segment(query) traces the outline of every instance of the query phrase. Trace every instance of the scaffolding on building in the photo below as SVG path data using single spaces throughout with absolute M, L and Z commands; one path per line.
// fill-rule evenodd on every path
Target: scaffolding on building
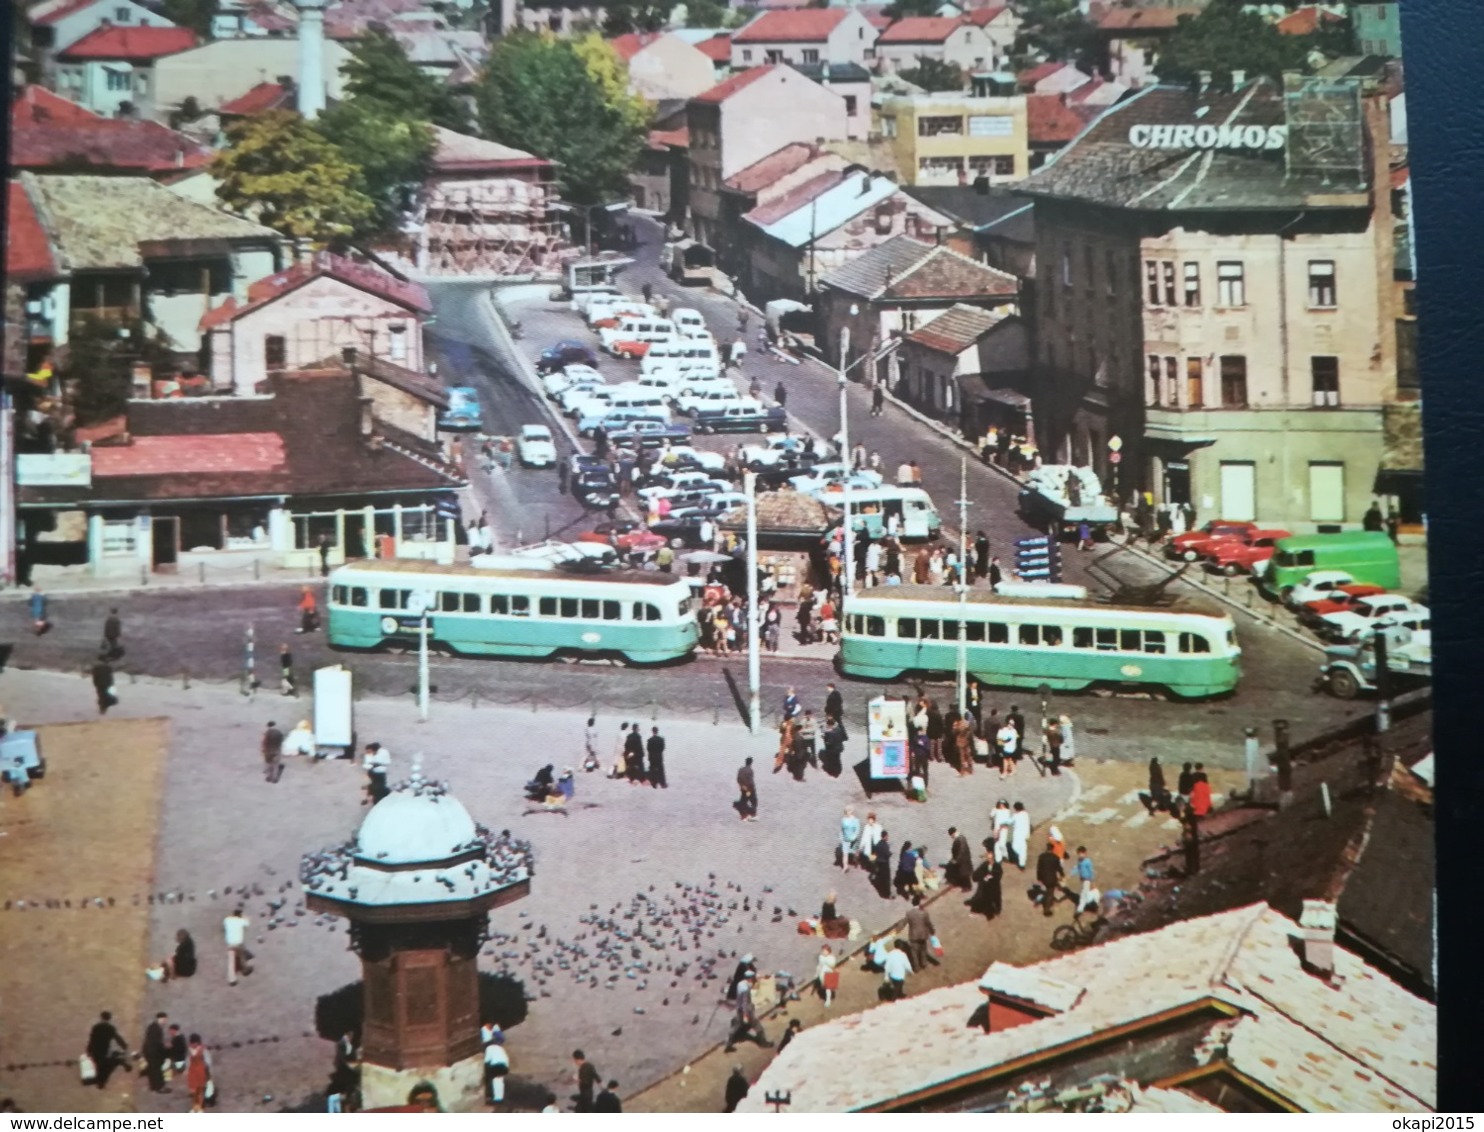
M 557 190 L 548 170 L 543 170 L 535 181 L 515 176 L 489 176 L 466 179 L 436 178 L 428 184 L 417 228 L 415 261 L 419 270 L 428 275 L 469 275 L 507 277 L 559 274 L 566 262 L 580 254 L 567 240 L 560 216 L 551 209 Z

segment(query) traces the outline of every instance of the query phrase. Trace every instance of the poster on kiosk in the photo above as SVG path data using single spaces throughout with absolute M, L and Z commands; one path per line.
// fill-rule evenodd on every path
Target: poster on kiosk
M 894 779 L 905 780 L 909 775 L 908 736 L 906 702 L 900 699 L 879 697 L 871 700 L 868 706 L 868 735 L 870 774 L 873 779 Z

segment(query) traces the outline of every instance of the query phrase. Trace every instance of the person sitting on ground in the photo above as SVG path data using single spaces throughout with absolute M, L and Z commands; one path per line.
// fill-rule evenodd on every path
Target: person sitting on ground
M 186 929 L 179 929 L 176 934 L 176 947 L 173 954 L 148 971 L 151 978 L 160 981 L 168 981 L 173 978 L 188 978 L 195 975 L 197 968 L 197 959 L 194 940 Z

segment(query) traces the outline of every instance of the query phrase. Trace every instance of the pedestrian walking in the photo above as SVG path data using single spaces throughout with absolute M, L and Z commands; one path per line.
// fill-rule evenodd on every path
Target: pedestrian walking
M 51 629 L 51 623 L 48 618 L 48 600 L 46 595 L 40 587 L 36 586 L 29 597 L 29 609 L 33 632 L 37 636 L 43 635 Z
M 650 303 L 653 292 L 652 284 L 645 282 L 640 289 L 645 303 Z
M 105 1088 L 113 1070 L 124 1062 L 120 1054 L 127 1055 L 129 1047 L 113 1023 L 111 1012 L 103 1011 L 98 1021 L 91 1027 L 85 1050 L 85 1058 L 91 1062 L 91 1066 L 84 1064 L 82 1076 L 84 1085 L 90 1084 L 101 1090 Z M 89 1067 L 92 1071 L 91 1080 L 87 1071 Z M 113 1051 L 116 1045 L 118 1052 Z
M 777 384 L 774 391 L 774 400 L 780 408 L 786 408 L 787 394 L 787 390 L 781 380 Z
M 186 1083 L 191 1099 L 191 1112 L 203 1112 L 207 1106 L 215 1104 L 216 1092 L 212 1058 L 200 1035 L 192 1032 L 188 1042 L 186 1073 Z
M 998 916 L 1002 909 L 1002 888 L 1003 866 L 990 850 L 986 850 L 979 866 L 975 869 L 974 878 L 976 885 L 974 893 L 965 903 L 972 913 L 982 915 L 991 921 Z
M 737 1106 L 748 1094 L 750 1090 L 750 1085 L 744 1073 L 741 1064 L 733 1065 L 732 1072 L 726 1083 L 724 1096 L 725 1102 L 724 1112 L 729 1113 L 735 1112 Z
M 1016 801 L 1013 806 L 1010 830 L 1010 848 L 1015 862 L 1023 872 L 1026 868 L 1028 861 L 1028 844 L 1031 828 L 1030 817 L 1022 802 Z
M 107 710 L 119 702 L 116 694 L 114 670 L 106 660 L 100 658 L 91 668 L 91 677 L 100 714 L 106 714 Z
M 740 795 L 737 806 L 742 820 L 753 822 L 757 821 L 758 805 L 756 781 L 753 766 L 753 758 L 749 756 L 745 760 L 736 777 Z
M 298 693 L 294 673 L 293 656 L 288 644 L 284 643 L 280 645 L 279 656 L 280 678 L 280 690 L 282 695 L 291 696 L 297 698 Z
M 270 721 L 265 729 L 260 742 L 260 750 L 264 765 L 265 780 L 270 783 L 277 783 L 281 778 L 283 766 L 282 761 L 284 738 L 283 732 L 277 727 L 276 722 Z
M 830 945 L 825 943 L 822 947 L 816 963 L 815 979 L 820 996 L 826 1009 L 830 1008 L 833 996 L 839 985 L 839 973 L 837 969 L 837 960 Z
M 165 1068 L 168 1061 L 168 1051 L 166 1037 L 168 1018 L 166 1014 L 162 1012 L 156 1014 L 155 1018 L 146 1028 L 141 1045 L 141 1053 L 144 1063 L 144 1072 L 152 1093 L 165 1094 L 171 1091 L 165 1084 Z
M 491 1107 L 504 1103 L 506 1081 L 510 1068 L 510 1058 L 503 1042 L 491 1041 L 484 1045 L 483 1056 L 484 1073 L 486 1089 L 486 1098 Z
M 1020 736 L 1008 717 L 996 732 L 995 739 L 998 755 L 1000 779 L 1005 779 L 1014 774 Z
M 741 1040 L 751 1040 L 763 1048 L 771 1048 L 773 1043 L 768 1040 L 764 1029 L 757 1014 L 753 996 L 753 984 L 750 980 L 744 979 L 737 984 L 734 1002 L 735 1012 L 733 1027 L 724 1050 L 729 1053 L 734 1051 L 736 1043 Z
M 1157 757 L 1151 757 L 1148 769 L 1148 788 L 1146 793 L 1140 794 L 1140 801 L 1151 816 L 1156 813 L 1170 808 L 1171 801 L 1166 787 L 1163 769 Z
M 747 352 L 745 338 L 739 337 L 732 345 L 730 360 L 732 367 L 741 370 L 743 361 Z
M 967 838 L 955 827 L 949 827 L 950 849 L 949 859 L 945 873 L 945 881 L 966 891 L 973 887 L 973 865 L 971 849 Z
M 805 709 L 802 717 L 799 721 L 795 733 L 795 741 L 796 757 L 800 764 L 800 777 L 802 777 L 802 766 L 806 763 L 814 769 L 818 769 L 817 747 L 818 737 L 818 728 L 811 709 Z
M 619 1082 L 615 1079 L 610 1079 L 605 1088 L 597 1097 L 594 1102 L 593 1111 L 599 1113 L 622 1113 L 621 1101 L 617 1093 Z
M 645 756 L 644 743 L 639 724 L 635 723 L 626 736 L 624 742 L 624 754 L 625 776 L 631 785 L 644 783 L 646 779 L 644 761 Z
M 1065 873 L 1060 857 L 1049 842 L 1046 848 L 1039 856 L 1036 869 L 1037 881 L 1042 890 L 1042 907 L 1045 917 L 1053 916 L 1053 906 L 1059 893 L 1065 891 L 1064 885 Z
M 1190 799 L 1189 812 L 1197 819 L 1203 818 L 1209 814 L 1213 805 L 1212 794 L 1210 784 L 1202 763 L 1195 763 Z
M 872 396 L 871 415 L 880 417 L 883 412 L 885 401 L 885 385 L 881 380 L 877 380 L 872 387 Z
M 389 794 L 388 777 L 391 761 L 389 752 L 379 743 L 372 742 L 365 747 L 363 758 L 363 768 L 367 775 L 367 782 L 365 803 L 374 806 Z
M 894 880 L 894 888 L 897 894 L 909 900 L 919 892 L 919 867 L 921 854 L 908 839 L 903 844 L 898 860 L 896 874 Z
M 848 871 L 853 866 L 856 855 L 856 847 L 861 835 L 862 824 L 852 807 L 846 806 L 840 824 L 839 840 L 836 856 L 836 865 L 843 871 Z
M 668 788 L 665 764 L 666 739 L 660 735 L 658 727 L 653 726 L 646 745 L 649 763 L 648 774 L 652 788 Z
M 100 658 L 110 661 L 115 660 L 125 653 L 121 642 L 122 632 L 122 625 L 117 607 L 111 609 L 105 620 L 103 630 L 103 637 L 100 647 Z
M 223 932 L 224 942 L 227 953 L 227 967 L 228 983 L 234 987 L 237 983 L 239 974 L 244 977 L 252 974 L 251 955 L 246 946 L 246 933 L 250 923 L 240 906 L 223 918 Z
M 586 724 L 584 735 L 584 755 L 582 763 L 583 772 L 592 772 L 601 769 L 601 764 L 597 749 L 599 739 L 595 717 L 589 717 Z
M 301 597 L 297 606 L 300 617 L 300 625 L 296 632 L 303 634 L 316 631 L 319 626 L 319 619 L 317 602 L 309 586 L 303 586 L 301 590 Z
M 892 898 L 891 873 L 893 854 L 887 831 L 883 828 L 874 842 L 872 852 L 872 869 L 871 878 L 873 886 L 881 897 L 888 900 Z
M 936 932 L 930 915 L 924 905 L 921 893 L 912 896 L 912 906 L 906 914 L 905 919 L 908 935 L 909 953 L 914 970 L 923 971 L 929 963 L 939 965 L 938 960 L 930 954 L 930 942 Z
M 319 561 L 321 577 L 327 577 L 329 572 L 329 558 L 331 546 L 330 541 L 327 535 L 322 534 L 317 538 L 316 548 Z
M 596 1067 L 586 1060 L 584 1052 L 578 1048 L 572 1055 L 574 1064 L 574 1076 L 578 1091 L 573 1099 L 576 1103 L 576 1112 L 594 1112 L 595 1091 L 602 1078 Z
M 1077 897 L 1077 906 L 1079 911 L 1096 902 L 1094 883 L 1095 879 L 1095 869 L 1094 864 L 1085 846 L 1078 846 L 1077 851 L 1077 859 L 1075 865 L 1075 872 L 1079 882 L 1079 891 Z
M 907 977 L 915 972 L 907 952 L 899 939 L 894 948 L 886 954 L 883 966 L 883 981 L 881 998 L 886 1001 L 894 1001 L 905 997 L 905 982 Z

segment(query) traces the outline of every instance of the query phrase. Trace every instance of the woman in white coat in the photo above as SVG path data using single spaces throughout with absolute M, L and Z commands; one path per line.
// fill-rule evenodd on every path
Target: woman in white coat
M 1010 848 L 1017 865 L 1023 870 L 1027 867 L 1028 853 L 1028 845 L 1031 829 L 1030 817 L 1022 802 L 1018 801 L 1014 805 L 1010 830 Z

